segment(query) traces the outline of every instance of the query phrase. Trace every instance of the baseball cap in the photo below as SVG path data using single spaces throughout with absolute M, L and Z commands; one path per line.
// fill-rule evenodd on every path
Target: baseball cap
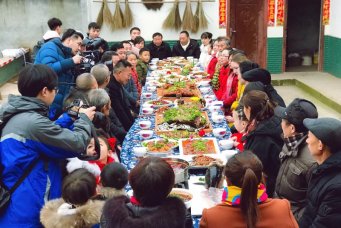
M 278 105 L 275 109 L 275 115 L 283 119 L 285 119 L 290 123 L 298 126 L 303 125 L 303 120 L 307 118 L 318 118 L 318 114 L 316 106 L 311 102 L 305 99 L 297 98 L 295 98 L 286 108 L 279 106 Z

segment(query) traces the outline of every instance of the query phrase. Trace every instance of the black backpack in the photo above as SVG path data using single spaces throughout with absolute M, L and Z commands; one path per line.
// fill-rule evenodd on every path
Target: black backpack
M 38 41 L 36 45 L 34 45 L 32 52 L 32 57 L 31 55 L 32 59 L 33 64 L 34 63 L 36 56 L 39 51 L 44 44 L 46 43 L 44 39 L 43 39 L 39 41 Z

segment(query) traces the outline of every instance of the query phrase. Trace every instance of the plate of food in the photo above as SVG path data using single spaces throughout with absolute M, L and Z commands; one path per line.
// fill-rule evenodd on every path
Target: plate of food
M 157 108 L 159 107 L 163 107 L 172 105 L 173 103 L 172 101 L 163 99 L 158 99 L 156 100 L 151 100 L 146 102 L 147 104 L 151 104 L 152 106 Z
M 156 156 L 163 157 L 171 154 L 172 153 L 174 148 L 178 147 L 178 142 L 175 140 L 168 139 L 164 139 L 158 138 L 159 139 L 146 140 L 141 143 L 142 146 L 147 148 L 147 154 L 152 156 Z
M 185 204 L 187 209 L 191 207 L 191 203 L 193 198 L 193 194 L 187 189 L 179 188 L 173 188 L 169 195 L 169 196 L 173 197 L 177 197 L 181 199 Z
M 180 155 L 185 156 L 190 156 L 206 154 L 216 155 L 220 153 L 219 147 L 216 138 L 195 138 L 191 139 L 180 139 L 179 142 L 179 147 Z

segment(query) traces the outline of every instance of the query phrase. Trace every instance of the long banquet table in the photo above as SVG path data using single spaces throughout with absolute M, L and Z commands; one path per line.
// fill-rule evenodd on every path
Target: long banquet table
M 147 115 L 142 115 L 142 104 L 148 100 L 152 100 L 159 99 L 156 92 L 153 93 L 151 98 L 146 99 L 143 95 L 147 91 L 146 88 L 148 86 L 143 86 L 142 93 L 140 101 L 141 107 L 139 117 L 135 121 L 133 125 L 127 134 L 123 143 L 121 153 L 121 162 L 130 170 L 135 166 L 138 160 L 133 151 L 133 147 L 140 147 L 143 141 L 138 134 L 141 129 L 139 126 L 139 121 L 144 120 L 149 120 L 152 124 L 150 129 L 155 129 L 155 114 Z M 198 227 L 201 215 L 203 205 L 201 204 L 200 199 L 201 195 L 208 191 L 201 185 L 201 189 L 197 187 L 193 191 L 197 193 L 192 194 L 198 202 L 192 204 L 192 207 L 196 205 L 199 207 L 197 208 L 192 208 L 192 214 L 194 225 L 194 227 Z M 218 140 L 227 139 L 230 137 L 231 133 L 228 125 L 225 120 L 221 123 L 213 123 L 211 112 L 207 110 L 208 116 L 213 128 L 226 128 L 226 135 L 220 138 Z M 193 183 L 196 179 L 195 177 L 191 177 L 189 181 L 189 190 L 192 191 Z M 179 155 L 179 149 L 175 149 L 173 152 L 174 157 Z M 204 95 L 215 95 L 210 86 L 210 91 Z M 151 139 L 160 138 L 154 131 L 153 135 Z M 206 133 L 205 137 L 214 137 L 212 133 Z M 224 114 L 221 109 L 218 114 Z M 128 186 L 126 190 L 130 190 L 130 186 Z

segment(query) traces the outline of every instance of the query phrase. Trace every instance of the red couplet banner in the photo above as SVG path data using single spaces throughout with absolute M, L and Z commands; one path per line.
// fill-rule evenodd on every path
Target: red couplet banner
M 330 0 L 324 0 L 323 9 L 322 21 L 323 25 L 327 25 L 329 24 L 330 12 Z
M 274 26 L 275 24 L 275 0 L 268 0 L 268 26 Z
M 226 24 L 227 22 L 226 17 L 227 19 L 226 14 L 226 0 L 219 0 L 219 28 L 226 28 Z
M 283 26 L 284 22 L 284 0 L 277 0 L 277 26 Z

